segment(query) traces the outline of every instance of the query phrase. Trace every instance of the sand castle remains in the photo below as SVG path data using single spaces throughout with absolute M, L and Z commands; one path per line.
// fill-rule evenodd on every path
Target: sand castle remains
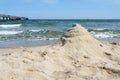
M 103 43 L 97 40 L 90 35 L 87 30 L 82 27 L 81 25 L 77 24 L 73 24 L 72 28 L 65 32 L 61 37 L 55 44 L 46 46 L 30 47 L 23 47 L 10 49 L 0 49 L 0 80 L 120 80 L 120 43 Z

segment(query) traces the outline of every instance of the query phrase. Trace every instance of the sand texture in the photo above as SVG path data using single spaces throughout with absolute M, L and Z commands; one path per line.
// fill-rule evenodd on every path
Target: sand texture
M 43 46 L 29 47 L 9 48 L 0 49 L 0 80 L 120 80 L 120 43 L 114 43 L 116 42 L 111 43 L 107 42 L 101 42 L 92 37 L 82 26 L 78 24 L 74 24 L 71 29 L 64 33 L 61 37 L 55 44 L 51 45 Z

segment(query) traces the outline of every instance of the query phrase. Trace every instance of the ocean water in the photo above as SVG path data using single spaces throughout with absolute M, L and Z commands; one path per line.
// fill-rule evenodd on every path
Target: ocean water
M 101 41 L 119 42 L 120 42 L 120 20 L 111 20 L 113 19 L 105 20 L 91 20 L 93 19 L 85 20 L 68 20 L 70 19 L 62 20 L 50 20 L 45 19 L 47 20 L 35 20 L 17 21 L 12 21 L 0 22 L 0 47 L 4 48 L 5 47 L 11 47 L 26 46 L 30 46 L 43 45 L 50 44 L 54 43 L 57 39 L 59 39 L 61 35 L 71 27 L 73 23 L 79 23 L 89 31 L 92 36 Z

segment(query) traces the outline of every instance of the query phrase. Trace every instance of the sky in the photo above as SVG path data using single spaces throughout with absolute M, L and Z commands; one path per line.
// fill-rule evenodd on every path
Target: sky
M 6 14 L 19 16 L 23 16 L 28 17 L 32 19 L 120 19 L 120 0 L 0 0 L 0 14 Z

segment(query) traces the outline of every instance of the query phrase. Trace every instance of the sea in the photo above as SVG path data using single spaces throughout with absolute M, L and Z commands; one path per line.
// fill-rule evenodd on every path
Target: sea
M 0 48 L 16 47 L 25 46 L 36 46 L 43 45 L 52 44 L 60 38 L 62 34 L 68 30 L 72 25 L 72 24 L 77 23 L 81 24 L 81 25 L 89 31 L 91 35 L 97 39 L 97 40 L 105 42 L 105 41 L 112 42 L 120 42 L 120 20 L 118 19 L 32 19 L 30 20 L 12 21 L 0 22 Z

